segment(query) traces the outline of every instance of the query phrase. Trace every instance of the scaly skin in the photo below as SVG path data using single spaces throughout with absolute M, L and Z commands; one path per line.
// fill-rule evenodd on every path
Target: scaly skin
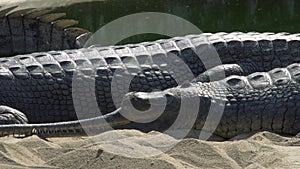
M 149 130 L 153 130 L 153 123 L 155 125 L 154 129 L 161 131 L 166 124 L 172 124 L 177 117 L 181 106 L 179 104 L 185 100 L 192 104 L 194 100 L 199 102 L 201 106 L 197 107 L 193 104 L 188 105 L 187 110 L 191 110 L 193 106 L 197 112 L 197 116 L 195 124 L 191 121 L 193 128 L 199 130 L 203 129 L 204 123 L 214 123 L 214 121 L 206 121 L 210 105 L 218 106 L 223 102 L 225 108 L 221 119 L 213 133 L 215 135 L 225 138 L 231 138 L 237 135 L 256 131 L 265 130 L 277 133 L 281 133 L 294 135 L 300 132 L 300 109 L 299 105 L 300 97 L 299 93 L 300 89 L 300 63 L 295 63 L 283 68 L 277 68 L 267 72 L 258 72 L 245 76 L 239 76 L 233 75 L 222 80 L 206 83 L 199 82 L 187 83 L 175 88 L 168 89 L 164 91 L 147 93 L 141 92 L 134 92 L 127 95 L 121 108 L 109 114 L 95 118 L 82 120 L 79 121 L 42 124 L 25 124 L 1 126 L 0 129 L 2 135 L 13 134 L 29 135 L 36 134 L 47 137 L 56 136 L 66 136 L 83 135 L 86 131 L 90 134 L 99 132 L 107 129 L 111 126 L 117 128 L 128 128 L 132 121 L 141 120 L 150 120 L 156 117 L 156 110 L 151 113 L 147 113 L 149 106 L 164 106 L 161 101 L 166 98 L 166 106 L 164 110 L 164 114 L 157 120 L 153 122 L 145 124 L 139 124 L 139 128 Z M 134 119 L 130 120 L 122 116 L 127 113 L 131 113 L 134 109 L 130 106 L 128 100 L 132 103 L 138 111 L 145 114 L 133 114 Z M 190 112 L 187 111 L 183 117 L 189 119 Z M 186 129 L 184 125 L 177 129 Z
M 49 13 L 52 11 L 48 9 L 33 9 L 13 10 L 15 7 L 5 9 L 1 9 L 0 14 L 0 56 L 13 56 L 17 54 L 21 54 L 54 50 L 71 49 L 83 47 L 84 43 L 82 43 L 90 34 L 88 31 L 80 28 L 68 28 L 75 25 L 79 22 L 71 19 L 61 19 L 67 14 L 63 13 Z
M 226 77 L 233 74 L 244 75 L 259 71 L 268 71 L 277 67 L 284 67 L 299 60 L 300 46 L 298 34 L 276 33 L 246 33 L 234 32 L 232 33 L 224 33 L 193 35 L 131 45 L 103 47 L 94 47 L 71 50 L 36 53 L 0 58 L 0 89 L 1 95 L 0 104 L 17 109 L 10 109 L 6 107 L 0 107 L 4 115 L 0 116 L 0 121 L 6 123 L 16 116 L 18 120 L 14 123 L 27 123 L 26 117 L 19 115 L 22 111 L 27 117 L 29 123 L 40 123 L 76 120 L 78 111 L 83 113 L 80 118 L 87 118 L 101 115 L 97 110 L 89 109 L 91 102 L 91 94 L 95 94 L 96 102 L 102 113 L 107 113 L 115 110 L 115 105 L 112 98 L 112 88 L 116 90 L 118 98 L 114 100 L 118 108 L 123 97 L 127 92 L 125 82 L 130 79 L 129 91 L 140 91 L 149 92 L 155 89 L 163 90 L 177 86 L 186 80 L 192 80 L 195 76 L 199 82 L 218 81 L 206 84 L 218 84 L 223 77 L 219 76 L 219 72 L 225 71 Z M 6 43 L 1 43 L 4 57 L 24 52 L 28 53 L 40 50 L 56 50 L 66 48 L 74 48 L 82 46 L 89 34 L 79 29 L 63 29 L 73 24 L 74 20 L 54 21 L 60 14 L 45 14 L 49 11 L 41 10 L 25 10 L 7 14 L 4 9 L 2 20 L 1 35 Z M 216 62 L 214 56 L 220 56 L 220 63 Z M 213 92 L 215 88 L 211 88 L 208 93 L 217 94 Z M 31 41 L 21 46 L 17 43 Z M 95 91 L 93 91 L 91 84 L 96 84 Z M 50 34 L 41 34 L 41 32 L 50 32 Z M 191 70 L 191 76 L 187 76 Z M 116 80 L 112 84 L 112 79 Z M 76 105 L 78 109 L 75 112 Z M 209 79 L 216 76 L 217 78 Z
M 299 39 L 298 35 L 263 33 L 228 33 L 208 34 L 192 35 L 132 45 L 104 47 L 95 47 L 72 50 L 38 53 L 23 55 L 0 59 L 0 75 L 1 93 L 0 104 L 14 108 L 21 111 L 27 116 L 29 123 L 37 123 L 76 120 L 78 112 L 85 112 L 85 106 L 91 101 L 86 98 L 91 97 L 91 85 L 95 79 L 95 95 L 97 103 L 102 113 L 112 112 L 119 106 L 123 97 L 128 91 L 125 84 L 131 78 L 129 91 L 140 91 L 149 92 L 155 89 L 165 89 L 174 87 L 183 82 L 192 79 L 205 71 L 205 67 L 196 54 L 197 53 L 201 56 L 206 56 L 206 61 L 210 63 L 215 61 L 206 55 L 208 48 L 213 53 L 212 45 L 216 48 L 221 60 L 224 65 L 229 64 L 239 67 L 239 71 L 229 71 L 229 75 L 234 74 L 246 75 L 258 71 L 267 71 L 277 67 L 283 67 L 295 62 L 299 59 Z M 99 112 L 95 110 L 79 115 L 83 118 L 99 116 Z M 117 105 L 113 104 L 112 93 L 117 92 L 117 99 L 113 99 Z M 114 85 L 110 84 L 114 76 L 117 77 Z M 75 100 L 79 110 L 75 111 L 74 100 Z M 192 76 L 188 76 L 189 70 L 192 72 Z M 203 41 L 203 37 L 207 38 L 207 41 Z M 219 65 L 218 70 L 222 70 Z M 71 95 L 75 93 L 76 97 Z M 175 80 L 179 80 L 179 84 Z

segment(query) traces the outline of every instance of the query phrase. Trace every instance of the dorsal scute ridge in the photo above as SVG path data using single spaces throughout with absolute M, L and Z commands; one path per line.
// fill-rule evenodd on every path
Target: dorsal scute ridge
M 78 24 L 78 21 L 71 19 L 63 19 L 67 15 L 64 13 L 50 13 L 54 10 L 45 8 L 39 9 L 31 8 L 23 9 L 19 9 L 15 7 L 9 7 L 11 8 L 1 9 L 0 7 L 0 31 L 1 29 L 0 35 L 2 38 L 0 41 L 0 57 L 13 56 L 19 54 L 26 54 L 36 52 L 41 52 L 53 50 L 57 50 L 74 49 L 83 47 L 86 41 L 90 35 L 90 32 L 86 30 L 77 28 L 72 28 L 73 26 Z

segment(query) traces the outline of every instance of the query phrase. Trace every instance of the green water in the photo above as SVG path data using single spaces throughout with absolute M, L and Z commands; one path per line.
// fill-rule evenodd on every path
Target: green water
M 62 11 L 67 12 L 69 18 L 74 18 L 80 21 L 79 26 L 87 29 L 91 31 L 95 31 L 107 23 L 123 16 L 140 12 L 162 12 L 172 14 L 183 18 L 194 24 L 204 32 L 227 32 L 238 31 L 247 32 L 251 31 L 266 32 L 288 32 L 293 33 L 300 32 L 300 1 L 294 0 L 184 0 L 154 0 L 150 1 L 140 0 L 106 0 L 108 1 L 94 2 L 89 2 L 71 5 L 72 6 L 57 9 L 57 11 Z M 160 36 L 150 36 L 138 36 L 125 42 L 130 42 L 156 39 Z

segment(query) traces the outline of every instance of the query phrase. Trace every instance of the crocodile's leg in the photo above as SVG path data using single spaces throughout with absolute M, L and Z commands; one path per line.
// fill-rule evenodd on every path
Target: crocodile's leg
M 21 112 L 17 110 L 10 107 L 4 106 L 0 106 L 0 124 L 25 124 L 29 121 L 28 120 L 25 115 Z

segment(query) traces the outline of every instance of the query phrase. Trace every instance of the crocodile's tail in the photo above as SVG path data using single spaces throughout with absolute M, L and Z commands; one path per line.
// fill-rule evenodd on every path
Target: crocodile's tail
M 0 56 L 10 56 L 18 54 L 24 54 L 40 51 L 58 50 L 78 48 L 82 47 L 87 38 L 91 35 L 89 31 L 79 28 L 69 28 L 79 23 L 78 21 L 70 19 L 61 19 L 67 14 L 63 13 L 51 13 L 51 10 L 47 9 L 32 9 L 12 10 L 16 7 L 9 7 L 11 8 L 2 9 L 0 12 Z
M 21 137 L 33 135 L 37 135 L 43 137 L 57 137 L 64 136 L 62 137 L 71 136 L 79 136 L 88 134 L 92 134 L 94 135 L 98 133 L 109 129 L 113 127 L 125 125 L 132 122 L 122 116 L 119 109 L 111 113 L 101 116 L 93 118 L 73 121 L 63 122 L 52 123 L 32 124 L 18 124 L 0 125 L 0 137 L 4 136 L 13 135 L 17 137 Z

